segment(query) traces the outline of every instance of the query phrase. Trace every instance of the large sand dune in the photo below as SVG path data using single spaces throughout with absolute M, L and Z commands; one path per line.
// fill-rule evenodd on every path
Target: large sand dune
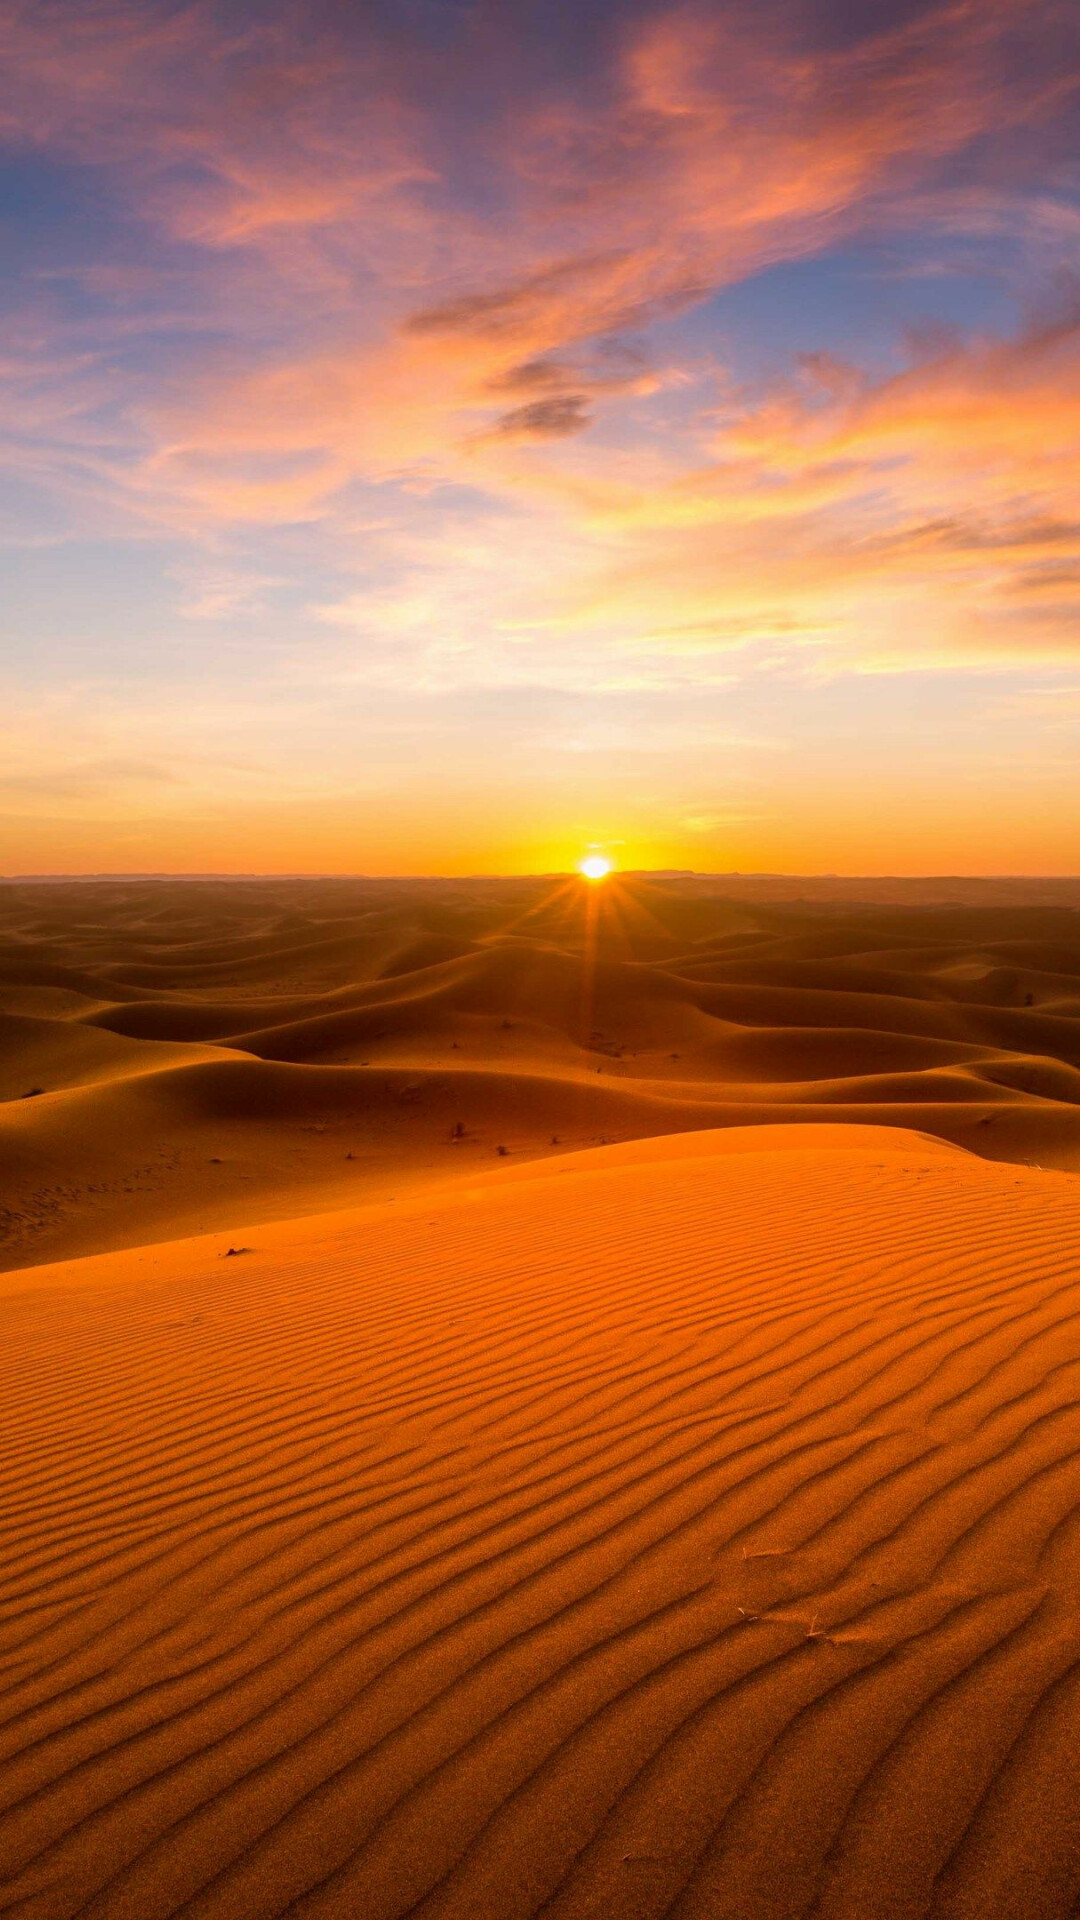
M 0 1159 L 4 1391 L 0 1405 L 0 1912 L 29 1920 L 650 1920 L 1075 1920 L 1080 1897 L 1080 1071 L 1080 888 L 883 884 L 859 903 L 840 885 L 671 879 L 613 883 L 101 883 L 0 889 Z
M 620 879 L 591 894 L 581 882 L 114 882 L 0 887 L 0 1264 L 10 1267 L 378 1199 L 498 1164 L 629 1138 L 756 1122 L 864 1121 L 928 1131 L 991 1159 L 1080 1168 L 1080 889 L 1073 883 L 877 883 L 860 904 L 848 882 L 706 881 Z
M 222 1234 L 8 1274 L 2 1281 L 4 1335 L 0 1911 L 41 1920 L 264 1920 L 286 1913 L 310 1920 L 641 1920 L 661 1913 L 682 1920 L 1066 1920 L 1080 1899 L 1080 1423 L 1080 1185 L 1073 1175 L 1008 1166 L 897 1128 L 795 1126 L 686 1134 L 483 1170 L 409 1198 L 249 1231 L 237 1257 Z

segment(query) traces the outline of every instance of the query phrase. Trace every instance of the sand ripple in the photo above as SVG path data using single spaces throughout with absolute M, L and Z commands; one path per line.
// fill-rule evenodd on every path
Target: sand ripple
M 249 1232 L 250 1250 L 228 1258 L 221 1235 L 5 1277 L 0 1854 L 4 1913 L 92 1920 L 265 1920 L 275 1915 L 441 1920 L 645 1920 L 867 1920 L 1031 1920 L 1071 1914 L 1080 1895 L 1080 1420 L 1080 1189 L 1073 1177 L 992 1164 L 898 1130 L 834 1129 L 702 1134 L 569 1156 L 418 1199 Z

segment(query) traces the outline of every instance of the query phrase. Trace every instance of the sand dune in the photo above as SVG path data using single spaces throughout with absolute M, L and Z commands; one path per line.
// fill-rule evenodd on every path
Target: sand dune
M 236 1258 L 221 1234 L 5 1276 L 3 1672 L 0 1841 L 5 1913 L 98 1920 L 332 1920 L 646 1919 L 1065 1920 L 1080 1897 L 1076 1767 L 1080 1728 L 1079 1524 L 1080 1186 L 1072 1176 L 995 1164 L 898 1128 L 791 1127 L 675 1135 L 501 1168 L 413 1198 L 251 1231 Z
M 658 880 L 623 878 L 590 895 L 581 882 L 120 882 L 0 887 L 0 1264 L 9 1267 L 357 1203 L 483 1169 L 627 1138 L 759 1122 L 872 1122 L 928 1131 L 989 1158 L 1080 1168 L 1080 889 L 1063 882 L 937 884 L 875 883 L 881 895 L 856 905 L 842 882 L 803 883 L 805 900 L 776 899 L 781 882 Z
M 39 1920 L 596 1920 L 1071 1920 L 1080 1909 L 1080 1525 L 1080 941 L 1080 900 L 1060 890 L 853 901 L 829 882 L 803 900 L 677 878 L 623 880 L 591 895 L 579 883 L 118 883 L 0 889 L 0 1162 L 6 1391 L 0 1405 L 0 1911 Z

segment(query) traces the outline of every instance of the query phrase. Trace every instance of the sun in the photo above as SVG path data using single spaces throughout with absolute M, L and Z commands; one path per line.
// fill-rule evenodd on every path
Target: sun
M 612 870 L 612 863 L 605 855 L 594 853 L 587 856 L 579 864 L 579 871 L 587 879 L 594 882 L 604 880 Z

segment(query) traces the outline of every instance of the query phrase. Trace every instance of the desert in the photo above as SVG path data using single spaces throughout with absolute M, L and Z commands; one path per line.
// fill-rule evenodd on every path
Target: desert
M 551 880 L 398 883 L 319 881 L 9 883 L 0 895 L 1 1169 L 4 1196 L 0 1264 L 23 1265 L 388 1196 L 512 1159 L 697 1128 L 769 1122 L 883 1123 L 930 1131 L 985 1158 L 1080 1169 L 1080 890 L 1075 883 L 1002 883 L 882 884 L 879 898 L 848 906 L 842 884 L 804 881 L 801 904 L 783 882 L 617 876 L 595 891 L 574 876 Z
M 1051 0 L 0 0 L 0 1920 L 1080 1920 L 1080 4 Z
M 1080 1377 L 1080 889 L 1069 882 L 791 888 L 763 879 L 612 875 L 607 881 L 28 881 L 3 887 L 3 1614 L 0 1854 L 6 1911 L 45 1917 L 582 1917 L 1062 1916 L 1080 1900 L 1075 1781 L 1079 1694 L 1077 1388 Z

